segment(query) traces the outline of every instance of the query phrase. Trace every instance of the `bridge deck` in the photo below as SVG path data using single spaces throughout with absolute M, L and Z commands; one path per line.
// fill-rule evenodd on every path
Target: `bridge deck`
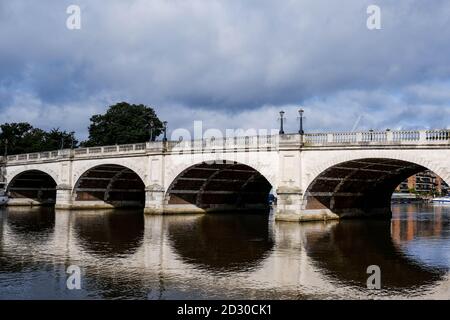
M 159 141 L 134 144 L 95 147 L 57 150 L 37 153 L 10 155 L 6 157 L 0 157 L 0 163 L 17 164 L 52 161 L 71 158 L 78 159 L 106 158 L 120 156 L 135 156 L 149 154 L 174 153 L 192 153 L 223 152 L 246 152 L 262 150 L 276 151 L 284 147 L 294 146 L 305 149 L 319 147 L 332 147 L 336 148 L 349 147 L 407 147 L 422 146 L 437 147 L 450 146 L 450 129 L 440 130 L 419 130 L 351 132 L 317 133 L 313 133 L 302 135 L 297 134 L 227 137 L 213 138 L 200 140 L 178 141 L 169 141 L 165 142 Z

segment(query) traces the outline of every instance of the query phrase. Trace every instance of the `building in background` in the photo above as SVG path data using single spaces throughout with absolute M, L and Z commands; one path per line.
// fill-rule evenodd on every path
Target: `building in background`
M 437 196 L 441 196 L 448 195 L 449 191 L 449 186 L 438 176 L 431 171 L 425 171 L 410 177 L 404 181 L 397 187 L 395 192 L 402 193 L 412 193 L 417 194 Z

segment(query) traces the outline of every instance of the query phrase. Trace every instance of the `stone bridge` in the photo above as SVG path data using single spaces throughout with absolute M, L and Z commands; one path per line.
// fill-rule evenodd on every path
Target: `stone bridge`
M 238 210 L 259 210 L 268 208 L 268 195 L 271 190 L 276 191 L 277 201 L 275 215 L 277 220 L 297 221 L 354 217 L 391 217 L 390 200 L 394 189 L 406 178 L 428 168 L 450 185 L 450 130 L 387 131 L 268 135 L 184 141 L 161 141 L 136 144 L 70 149 L 30 154 L 12 155 L 1 158 L 3 176 L 10 199 L 8 205 L 32 205 L 55 204 L 58 209 L 100 209 L 130 206 L 143 206 L 146 213 L 184 213 Z

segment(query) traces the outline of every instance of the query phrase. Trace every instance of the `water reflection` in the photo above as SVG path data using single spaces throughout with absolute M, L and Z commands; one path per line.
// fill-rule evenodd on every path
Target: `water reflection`
M 3 225 L 5 220 L 4 216 L 6 216 L 6 209 L 0 207 L 0 243 L 2 242 L 3 238 L 3 229 L 4 229 Z M 0 249 L 1 251 L 1 246 Z
M 55 223 L 55 216 L 53 208 L 43 207 L 28 208 L 18 207 L 12 207 L 14 208 L 9 208 L 6 214 L 7 227 L 11 230 L 11 232 L 24 241 L 31 240 L 34 242 L 45 242 L 54 231 Z
M 442 270 L 442 272 L 448 271 L 450 266 L 450 248 L 449 244 L 450 234 L 450 206 L 441 205 L 429 206 L 420 204 L 405 206 L 394 206 L 392 223 L 391 227 L 392 239 L 397 248 L 419 263 L 428 267 Z M 422 212 L 418 216 L 416 212 Z
M 53 209 L 39 207 L 26 209 L 17 207 L 7 209 L 0 207 L 0 266 L 1 264 L 0 273 L 11 276 L 18 272 L 26 272 L 43 266 L 36 259 L 33 264 L 30 260 L 34 249 L 47 246 L 54 232 L 55 224 L 55 217 Z
M 276 223 L 266 216 L 230 214 L 226 215 L 144 216 L 142 211 L 64 211 L 0 209 L 0 298 L 62 298 L 67 299 L 78 298 L 197 299 L 220 298 L 300 299 L 384 297 L 388 296 L 448 298 L 450 238 L 449 222 L 450 208 L 409 205 L 400 205 L 393 208 L 394 215 L 392 221 L 345 221 L 326 223 Z M 366 287 L 366 267 L 373 264 L 381 266 L 383 288 L 391 291 L 368 291 Z M 67 265 L 78 264 L 82 269 L 82 290 L 68 291 L 65 286 Z
M 142 244 L 144 231 L 144 216 L 142 212 L 134 210 L 103 210 L 94 212 L 88 211 L 75 211 L 71 212 L 73 219 L 73 227 L 80 245 L 87 252 L 108 257 L 133 254 Z
M 389 290 L 407 288 L 417 286 L 427 285 L 440 279 L 446 272 L 432 266 L 424 266 L 414 259 L 400 251 L 394 244 L 390 236 L 390 221 L 375 221 L 368 223 L 364 221 L 341 221 L 324 234 L 317 234 L 307 235 L 307 243 L 306 247 L 308 254 L 315 262 L 316 266 L 320 268 L 322 272 L 332 277 L 339 282 L 344 282 L 366 288 L 367 275 L 366 270 L 369 265 L 378 265 L 381 270 L 381 279 L 383 288 Z
M 258 266 L 259 262 L 264 259 L 273 247 L 273 241 L 271 233 L 269 231 L 269 217 L 266 215 L 251 215 L 231 214 L 214 214 L 201 216 L 194 220 L 178 220 L 170 221 L 168 228 L 169 233 L 169 237 L 176 252 L 188 263 L 196 264 L 199 267 L 221 272 L 230 271 L 241 271 L 250 270 Z

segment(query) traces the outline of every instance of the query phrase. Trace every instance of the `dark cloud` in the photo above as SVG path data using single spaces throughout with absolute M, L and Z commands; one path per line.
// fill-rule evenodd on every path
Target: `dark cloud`
M 76 1 L 82 8 L 82 30 L 70 31 L 65 26 L 66 8 L 73 1 L 45 1 L 34 2 L 20 1 L 0 2 L 0 109 L 3 121 L 26 120 L 46 127 L 60 126 L 78 130 L 85 136 L 90 112 L 102 112 L 108 104 L 124 100 L 152 105 L 175 126 L 189 127 L 194 119 L 202 119 L 211 126 L 231 127 L 252 125 L 256 127 L 276 127 L 277 111 L 281 108 L 291 111 L 289 123 L 294 131 L 297 104 L 306 105 L 310 127 L 319 130 L 350 130 L 358 119 L 361 127 L 385 128 L 412 127 L 446 127 L 450 108 L 449 98 L 450 4 L 444 0 L 379 1 L 349 0 L 344 1 L 302 0 L 279 1 L 195 0 Z M 366 9 L 369 4 L 378 4 L 382 11 L 382 30 L 371 31 L 366 28 Z M 67 112 L 72 118 L 63 116 Z

